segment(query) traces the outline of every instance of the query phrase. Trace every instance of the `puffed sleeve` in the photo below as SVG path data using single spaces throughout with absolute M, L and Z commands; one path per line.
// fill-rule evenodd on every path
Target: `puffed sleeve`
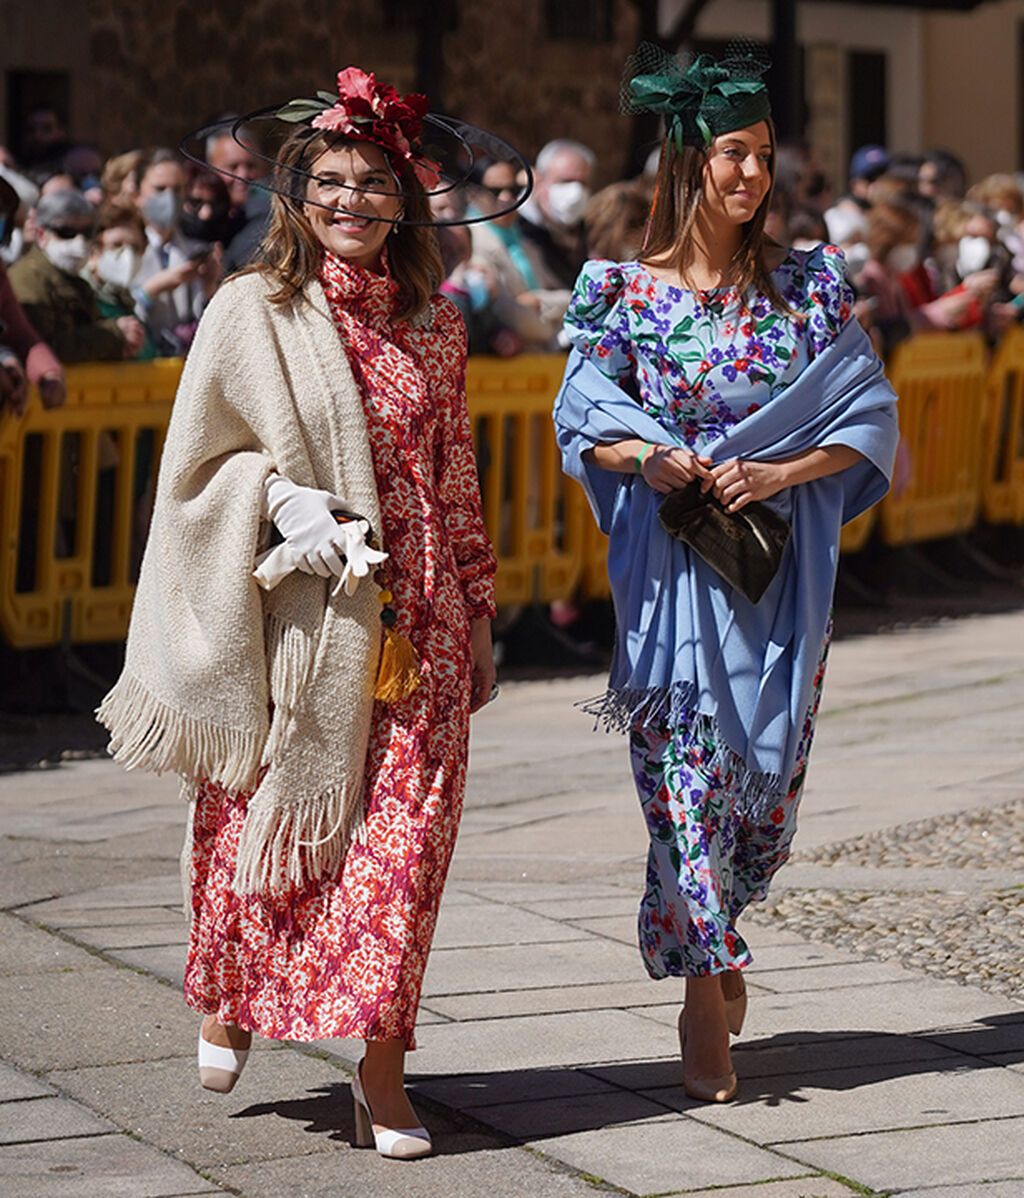
M 493 618 L 496 613 L 494 581 L 496 561 L 483 517 L 479 481 L 466 393 L 467 332 L 463 320 L 455 305 L 443 298 L 434 298 L 436 341 L 446 364 L 439 393 L 441 443 L 437 447 L 438 491 L 446 527 L 450 536 L 467 612 L 470 619 Z
M 577 279 L 564 321 L 564 328 L 572 346 L 589 359 L 605 374 L 617 382 L 631 375 L 634 365 L 628 321 L 628 311 L 623 299 L 627 284 L 625 272 L 620 265 L 608 260 L 590 260 L 585 263 Z
M 808 252 L 806 264 L 806 278 L 808 325 L 808 346 L 812 358 L 832 343 L 852 314 L 855 294 L 847 276 L 847 263 L 843 251 L 835 245 L 823 244 Z

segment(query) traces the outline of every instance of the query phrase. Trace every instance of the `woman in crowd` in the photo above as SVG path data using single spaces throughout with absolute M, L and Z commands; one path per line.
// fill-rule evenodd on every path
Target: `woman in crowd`
M 54 353 L 27 319 L 11 286 L 4 264 L 0 260 L 0 413 L 7 411 L 19 416 L 24 413 L 28 400 L 27 384 L 31 383 L 38 387 L 43 404 L 48 408 L 59 407 L 65 400 L 65 382 L 63 368 Z M 8 243 L 12 235 L 19 202 L 19 195 L 6 180 L 0 178 L 0 250 Z
M 638 261 L 588 261 L 580 275 L 565 325 L 574 346 L 554 414 L 565 469 L 583 484 L 602 529 L 610 534 L 609 571 L 619 631 L 608 691 L 586 707 L 608 725 L 629 731 L 632 768 L 650 837 L 646 890 L 638 913 L 640 950 L 650 976 L 686 978 L 685 1004 L 679 1019 L 685 1092 L 701 1101 L 728 1101 L 737 1091 L 727 1036 L 740 1030 L 746 1001 L 741 972 L 753 958 L 735 924 L 751 901 L 762 898 L 790 850 L 824 672 L 840 526 L 884 494 L 895 448 L 894 398 L 866 336 L 854 319 L 842 254 L 832 246 L 789 251 L 765 237 L 776 150 L 762 63 L 739 47 L 718 63 L 703 56 L 686 66 L 649 47 L 634 59 L 626 82 L 631 109 L 659 112 L 667 127 L 647 236 Z M 670 532 L 687 533 L 670 506 L 658 511 L 668 497 L 709 514 L 725 546 L 739 537 L 744 560 L 765 563 L 770 582 L 760 597 L 727 582 L 729 557 L 698 539 L 706 559 Z M 762 553 L 760 539 L 773 513 L 788 525 L 780 557 Z
M 393 1157 L 424 1156 L 432 1147 L 403 1090 L 404 1056 L 412 1048 L 420 989 L 462 807 L 470 714 L 490 698 L 494 677 L 490 637 L 495 560 L 484 528 L 464 389 L 465 331 L 452 305 L 434 294 L 443 276 L 425 188 L 438 185 L 436 166 L 419 149 L 425 98 L 405 97 L 354 67 L 339 73 L 337 100 L 295 100 L 278 112 L 292 130 L 278 154 L 271 221 L 258 265 L 226 283 L 207 309 L 185 368 L 164 452 L 154 518 L 132 619 L 125 671 L 101 709 L 116 757 L 130 765 L 176 770 L 190 780 L 192 823 L 184 854 L 193 918 L 185 980 L 186 1001 L 204 1016 L 199 1038 L 200 1075 L 207 1088 L 229 1090 L 243 1067 L 252 1032 L 280 1040 L 363 1037 L 367 1048 L 353 1084 L 358 1142 Z M 264 555 L 272 528 L 282 542 Z

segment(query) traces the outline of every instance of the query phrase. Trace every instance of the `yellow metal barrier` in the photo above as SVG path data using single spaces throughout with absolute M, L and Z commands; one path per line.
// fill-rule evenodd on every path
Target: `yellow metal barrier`
M 983 515 L 989 522 L 1024 524 L 1024 330 L 1016 328 L 1004 337 L 994 357 L 988 380 L 984 434 L 984 452 L 985 474 L 982 490 Z
M 0 629 L 6 642 L 18 648 L 122 639 L 126 631 L 158 460 L 180 371 L 179 361 L 162 360 L 147 364 L 85 365 L 68 369 L 69 398 L 66 407 L 47 413 L 34 398 L 25 419 L 0 418 Z M 987 520 L 1024 522 L 1024 330 L 1008 334 L 987 374 L 985 345 L 978 334 L 920 335 L 897 349 L 889 374 L 900 398 L 900 420 L 909 476 L 903 487 L 845 529 L 841 544 L 846 553 L 862 548 L 877 525 L 886 544 L 899 545 L 965 531 L 974 525 L 982 506 Z M 605 537 L 596 529 L 581 489 L 561 474 L 549 416 L 565 362 L 558 356 L 525 356 L 512 359 L 472 358 L 468 366 L 467 389 L 480 471 L 485 519 L 498 556 L 497 600 L 502 605 L 608 595 Z
M 485 520 L 498 556 L 497 603 L 547 602 L 572 595 L 584 579 L 591 556 L 591 518 L 583 492 L 561 473 L 551 420 L 553 399 L 562 378 L 564 359 L 550 355 L 533 355 L 507 359 L 472 357 L 467 369 L 467 392 L 480 472 Z
M 63 408 L 46 412 L 35 396 L 24 419 L 0 418 L 0 627 L 7 642 L 19 648 L 55 645 L 66 639 L 76 643 L 118 640 L 126 633 L 149 494 L 180 372 L 180 362 L 171 360 L 137 365 L 84 365 L 68 369 L 68 400 Z
M 909 461 L 909 478 L 882 501 L 880 511 L 882 540 L 893 547 L 964 532 L 974 526 L 979 512 L 982 476 L 982 423 L 985 401 L 987 349 L 980 333 L 929 333 L 916 336 L 896 348 L 887 374 L 899 398 L 899 418 L 902 444 Z

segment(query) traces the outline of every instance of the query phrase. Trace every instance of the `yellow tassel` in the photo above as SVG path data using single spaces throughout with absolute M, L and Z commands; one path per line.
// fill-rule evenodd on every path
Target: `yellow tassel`
M 412 644 L 405 636 L 395 633 L 392 628 L 385 628 L 375 693 L 376 699 L 389 704 L 396 703 L 410 696 L 420 684 L 419 662 L 416 650 Z

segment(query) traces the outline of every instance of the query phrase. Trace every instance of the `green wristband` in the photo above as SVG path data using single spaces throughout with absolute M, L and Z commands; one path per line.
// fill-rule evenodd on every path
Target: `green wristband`
M 642 473 L 642 469 L 643 463 L 648 451 L 654 448 L 654 443 L 644 443 L 641 451 L 637 454 L 635 459 L 636 463 L 636 473 Z

